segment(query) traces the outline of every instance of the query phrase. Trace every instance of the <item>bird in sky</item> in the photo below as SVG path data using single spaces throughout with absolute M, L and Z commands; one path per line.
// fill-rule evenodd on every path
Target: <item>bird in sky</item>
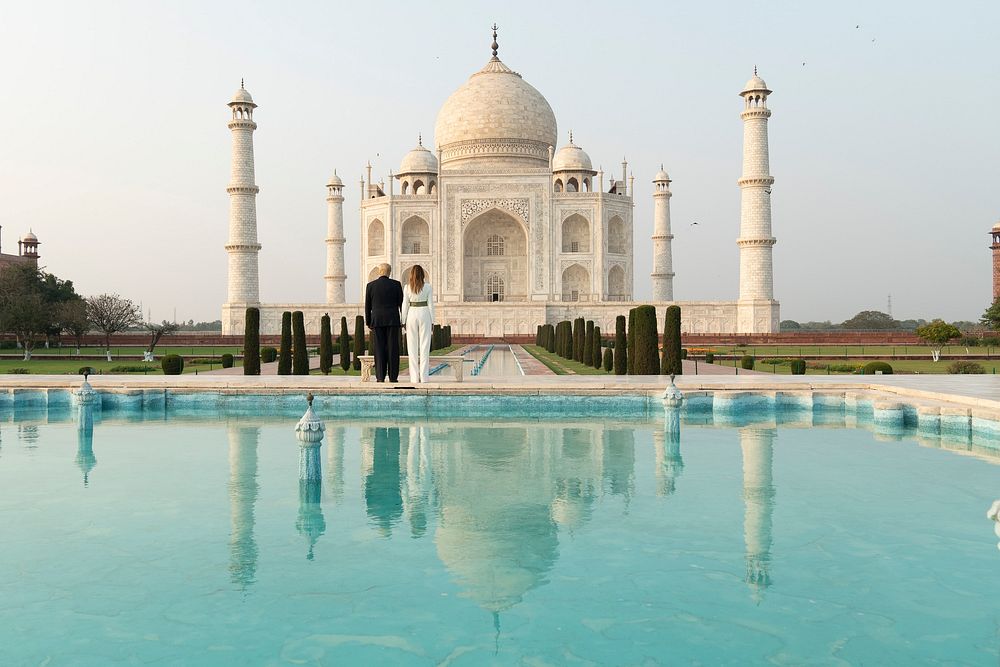
M 700 223 L 696 222 L 692 222 L 691 225 L 692 226 L 698 225 Z

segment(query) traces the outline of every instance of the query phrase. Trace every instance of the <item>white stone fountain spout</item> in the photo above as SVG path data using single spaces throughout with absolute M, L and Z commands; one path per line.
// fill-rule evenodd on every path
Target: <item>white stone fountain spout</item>
M 674 382 L 674 375 L 670 375 L 670 383 L 664 392 L 662 399 L 665 407 L 679 408 L 683 403 L 684 398 L 682 393 L 676 386 Z
M 321 441 L 324 436 L 325 426 L 316 416 L 312 408 L 313 396 L 310 392 L 307 396 L 308 407 L 306 411 L 295 427 L 296 438 L 303 443 L 313 443 Z
M 89 373 L 84 373 L 84 380 L 81 386 L 73 392 L 78 404 L 83 405 L 92 404 L 96 399 L 97 394 L 88 381 Z

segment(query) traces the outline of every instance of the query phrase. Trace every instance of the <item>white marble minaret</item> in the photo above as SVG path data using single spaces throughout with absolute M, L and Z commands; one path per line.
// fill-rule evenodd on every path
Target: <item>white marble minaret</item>
M 737 331 L 742 332 L 769 332 L 778 330 L 778 309 L 773 297 L 773 278 L 772 247 L 776 242 L 771 229 L 771 190 L 774 180 L 769 171 L 768 123 L 771 113 L 766 104 L 770 91 L 763 80 L 757 76 L 755 67 L 754 74 L 739 95 L 744 98 L 744 109 L 741 114 L 744 125 L 743 171 L 738 183 L 741 190 L 741 212 L 740 235 L 737 242 L 740 253 L 740 278 Z
M 669 188 L 670 178 L 661 165 L 661 169 L 656 175 L 653 181 L 654 187 L 654 231 L 652 236 L 653 246 L 653 268 L 652 277 L 653 301 L 673 301 L 673 278 L 675 274 L 672 269 L 672 238 L 670 219 L 670 199 L 672 195 Z
M 345 240 L 343 228 L 343 183 L 335 171 L 327 185 L 328 195 L 326 199 L 328 203 L 328 225 L 326 242 L 327 248 L 327 263 L 325 279 L 326 285 L 326 303 L 331 304 L 342 304 L 346 302 L 345 285 L 346 277 L 344 259 L 344 250 Z
M 258 252 L 262 249 L 257 239 L 256 196 L 259 190 L 255 183 L 253 133 L 257 127 L 252 118 L 256 105 L 242 83 L 229 105 L 232 111 L 232 118 L 227 125 L 232 132 L 231 179 L 227 188 L 230 198 L 229 238 L 225 247 L 228 254 L 228 290 L 227 305 L 248 304 L 259 304 Z

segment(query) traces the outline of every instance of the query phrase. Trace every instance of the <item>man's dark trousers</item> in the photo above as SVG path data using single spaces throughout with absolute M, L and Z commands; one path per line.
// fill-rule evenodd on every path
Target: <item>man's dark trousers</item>
M 372 330 L 373 336 L 376 378 L 378 382 L 383 382 L 387 374 L 391 382 L 398 381 L 399 365 L 399 348 L 400 310 L 403 298 L 401 283 L 386 276 L 382 276 L 368 283 L 366 288 L 365 309 L 365 318 L 367 326 Z

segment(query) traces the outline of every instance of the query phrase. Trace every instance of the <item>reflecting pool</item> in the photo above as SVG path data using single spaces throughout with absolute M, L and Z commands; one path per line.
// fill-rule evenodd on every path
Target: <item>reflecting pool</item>
M 1000 493 L 1000 470 L 991 451 L 966 443 L 855 429 L 768 421 L 724 426 L 671 413 L 633 420 L 328 422 L 321 446 L 300 446 L 293 434 L 294 417 L 185 418 L 168 414 L 158 419 L 77 407 L 60 413 L 23 410 L 0 419 L 0 664 L 94 665 L 155 662 L 166 664 L 603 664 L 802 662 L 905 664 L 938 661 L 996 665 L 999 654 L 1000 551 L 984 511 Z

